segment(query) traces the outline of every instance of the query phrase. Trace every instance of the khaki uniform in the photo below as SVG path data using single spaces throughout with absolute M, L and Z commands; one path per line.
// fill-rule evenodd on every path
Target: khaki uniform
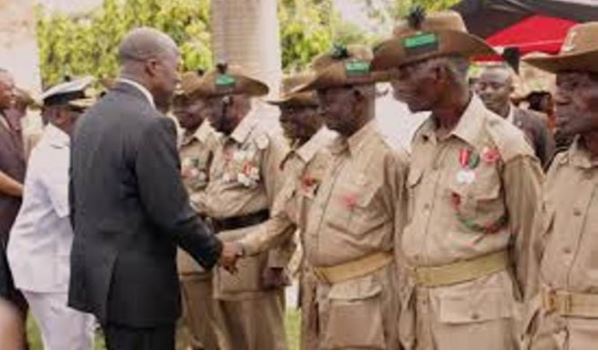
M 200 212 L 216 220 L 227 219 L 262 212 L 271 208 L 276 194 L 280 187 L 280 163 L 286 152 L 284 142 L 267 134 L 259 125 L 259 117 L 254 109 L 244 118 L 231 135 L 223 139 L 221 147 L 216 150 L 210 172 L 210 181 L 205 191 L 198 198 L 198 205 Z M 256 256 L 239 260 L 237 274 L 231 274 L 220 268 L 216 269 L 214 284 L 214 294 L 224 321 L 225 344 L 221 347 L 236 349 L 287 349 L 284 325 L 284 289 L 265 290 L 262 285 L 262 274 L 267 267 L 284 268 L 292 255 L 281 248 Z M 240 240 L 261 225 L 256 225 L 220 232 L 217 236 L 226 241 Z
M 337 137 L 333 142 L 330 149 L 331 154 L 326 162 L 328 166 L 320 184 L 307 191 L 303 196 L 312 199 L 305 230 L 304 253 L 306 260 L 318 279 L 316 297 L 317 302 L 320 348 L 389 349 L 398 348 L 397 324 L 399 312 L 397 272 L 394 253 L 395 241 L 403 226 L 404 202 L 405 196 L 403 187 L 407 173 L 408 158 L 405 153 L 391 148 L 376 129 L 373 120 L 349 138 Z
M 325 152 L 325 146 L 329 144 L 336 134 L 323 127 L 308 141 L 303 145 L 290 151 L 284 159 L 282 164 L 285 183 L 275 202 L 270 220 L 256 231 L 244 238 L 241 242 L 246 251 L 247 255 L 254 255 L 266 249 L 289 240 L 289 229 L 298 229 L 302 247 L 304 247 L 304 231 L 307 218 L 307 213 L 314 197 L 304 197 L 305 194 L 312 195 L 321 181 L 326 167 L 325 158 L 316 158 L 316 154 Z M 316 281 L 306 261 L 302 261 L 300 277 L 300 305 L 302 313 L 301 328 L 301 349 L 318 349 L 317 316 L 315 298 Z
M 533 333 L 532 347 L 544 349 L 598 349 L 598 258 L 596 254 L 598 239 L 595 234 L 598 223 L 598 163 L 592 162 L 589 154 L 579 141 L 575 141 L 568 151 L 560 154 L 556 157 L 548 174 L 544 189 L 545 193 L 537 218 L 534 242 L 534 258 L 539 265 L 539 276 L 533 287 L 534 298 L 531 302 L 530 312 L 534 318 L 532 324 L 528 325 L 528 333 Z
M 458 125 L 446 138 L 438 139 L 434 121 L 430 118 L 418 130 L 412 144 L 412 161 L 407 184 L 409 196 L 409 222 L 403 233 L 400 248 L 405 258 L 410 282 L 401 293 L 403 304 L 400 327 L 402 341 L 407 348 L 430 349 L 509 349 L 518 347 L 517 326 L 522 284 L 525 280 L 527 269 L 526 263 L 536 201 L 540 193 L 542 178 L 541 167 L 520 131 L 509 123 L 486 109 L 478 97 L 473 96 Z
M 212 272 L 207 272 L 187 253 L 180 249 L 177 253 L 177 264 L 181 286 L 183 313 L 177 329 L 177 347 L 183 349 L 218 349 L 220 345 L 218 341 L 219 321 L 216 316 L 212 290 Z M 209 170 L 218 141 L 214 131 L 206 119 L 192 136 L 184 136 L 180 149 L 181 166 L 183 182 L 192 200 L 204 191 L 208 183 Z

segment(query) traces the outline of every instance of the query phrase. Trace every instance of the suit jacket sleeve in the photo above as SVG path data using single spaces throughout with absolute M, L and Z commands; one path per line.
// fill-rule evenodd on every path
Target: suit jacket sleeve
M 135 166 L 140 197 L 145 210 L 154 223 L 162 232 L 173 236 L 177 244 L 188 253 L 206 269 L 213 267 L 218 259 L 223 245 L 207 228 L 190 206 L 188 198 L 180 177 L 180 163 L 177 152 L 176 143 L 176 129 L 173 122 L 165 118 L 156 118 L 146 126 L 142 132 L 136 155 Z

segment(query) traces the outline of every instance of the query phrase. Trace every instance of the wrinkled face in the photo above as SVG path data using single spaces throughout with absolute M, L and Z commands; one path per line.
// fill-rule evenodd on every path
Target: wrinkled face
M 286 138 L 292 141 L 307 141 L 318 131 L 321 126 L 321 118 L 318 111 L 318 108 L 314 106 L 299 106 L 283 105 L 279 107 L 281 112 L 280 119 L 280 123 Z
M 5 72 L 0 72 L 0 109 L 7 109 L 11 107 L 15 101 L 15 85 L 13 77 L 9 73 Z
M 343 87 L 320 90 L 317 92 L 320 105 L 320 113 L 323 118 L 325 125 L 330 129 L 338 132 L 342 135 L 347 135 L 349 131 L 353 131 L 359 122 L 358 109 L 359 111 L 359 100 L 355 91 L 351 86 Z
M 512 79 L 511 81 L 510 73 L 507 69 L 499 68 L 488 68 L 482 73 L 474 87 L 476 92 L 480 97 L 488 109 L 496 113 L 498 113 L 505 109 L 510 102 L 510 96 L 513 90 Z
M 192 131 L 197 129 L 205 119 L 206 115 L 206 105 L 203 99 L 191 98 L 184 96 L 178 96 L 173 101 L 173 113 L 179 122 L 182 128 Z
M 180 54 L 176 51 L 172 50 L 165 53 L 156 58 L 148 60 L 146 63 L 146 69 L 148 74 L 151 79 L 152 88 L 151 90 L 157 103 L 163 105 L 170 101 L 179 81 L 179 77 L 178 68 L 180 64 Z
M 393 89 L 393 95 L 395 99 L 406 104 L 411 112 L 429 111 L 434 108 L 439 98 L 439 89 L 438 78 L 433 66 L 426 61 L 401 66 L 393 71 L 393 78 L 390 83 Z
M 556 107 L 556 123 L 559 134 L 566 136 L 573 136 L 577 134 L 582 134 L 590 132 L 598 132 L 598 75 L 594 74 L 577 72 L 565 72 L 557 74 L 555 101 Z
M 215 130 L 223 133 L 226 135 L 230 135 L 242 120 L 249 109 L 250 105 L 249 97 L 242 95 L 232 95 L 228 96 L 219 96 L 208 98 L 206 101 L 206 110 L 208 118 L 212 126 Z

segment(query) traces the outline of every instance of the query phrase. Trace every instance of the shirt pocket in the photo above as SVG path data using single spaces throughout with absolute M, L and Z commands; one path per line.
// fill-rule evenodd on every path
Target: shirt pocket
M 458 208 L 461 215 L 468 219 L 477 220 L 484 220 L 497 219 L 504 211 L 504 206 L 501 194 L 501 180 L 496 170 L 491 167 L 480 167 L 474 171 L 476 176 L 472 183 L 461 183 L 457 181 L 455 177 L 450 178 L 448 186 L 448 197 L 453 206 Z
M 324 349 L 387 349 L 384 328 L 382 306 L 382 286 L 371 276 L 367 276 L 333 285 L 328 295 L 330 303 L 324 338 Z
M 504 291 L 499 289 L 494 288 L 492 289 L 485 289 L 474 292 L 468 295 L 461 292 L 453 294 L 449 293 L 445 293 L 439 297 L 439 321 L 443 323 L 452 324 L 458 324 L 477 323 L 513 317 L 514 309 L 514 302 L 512 298 L 507 297 Z
M 360 185 L 356 183 L 343 184 L 339 185 L 339 189 L 333 195 L 332 212 L 328 218 L 329 225 L 334 228 L 341 231 L 359 236 L 373 227 L 379 226 L 385 219 L 374 201 L 379 187 L 369 182 Z

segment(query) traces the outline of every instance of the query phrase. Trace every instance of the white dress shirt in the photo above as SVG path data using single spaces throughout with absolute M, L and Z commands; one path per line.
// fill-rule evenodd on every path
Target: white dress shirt
M 70 253 L 74 234 L 70 224 L 68 194 L 70 147 L 70 139 L 67 134 L 50 123 L 46 128 L 40 141 L 32 151 L 24 184 L 24 192 L 22 206 L 10 233 L 7 254 L 16 287 L 23 290 L 34 292 L 67 292 L 70 273 Z
M 120 77 L 122 78 L 118 78 L 118 81 L 128 84 L 133 86 L 140 91 L 141 91 L 153 108 L 156 108 L 153 96 L 146 87 L 145 87 L 141 84 L 133 80 Z

